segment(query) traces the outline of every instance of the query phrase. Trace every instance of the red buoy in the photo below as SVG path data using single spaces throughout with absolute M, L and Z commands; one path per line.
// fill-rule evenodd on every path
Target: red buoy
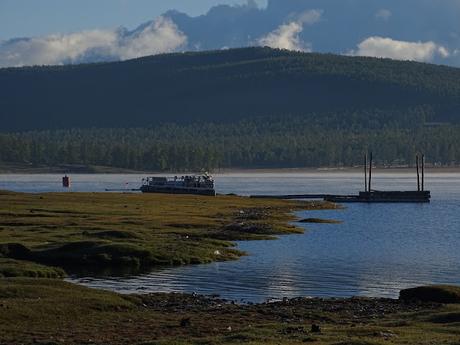
M 62 184 L 64 188 L 70 188 L 70 179 L 66 174 L 62 179 Z

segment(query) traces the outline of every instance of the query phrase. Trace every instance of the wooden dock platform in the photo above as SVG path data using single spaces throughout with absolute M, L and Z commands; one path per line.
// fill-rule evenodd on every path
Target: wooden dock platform
M 327 201 L 339 203 L 429 203 L 431 199 L 431 195 L 430 191 L 373 191 L 371 192 L 361 192 L 357 195 L 343 195 L 321 194 L 308 194 L 286 195 L 254 195 L 250 198 L 268 199 L 267 198 L 288 200 L 299 199 L 309 200 L 320 199 Z
M 324 194 L 298 194 L 296 195 L 253 195 L 249 197 L 251 198 L 264 199 L 281 199 L 286 200 L 305 199 L 321 199 L 325 200 L 325 199 L 330 197 L 334 197 L 334 195 Z
M 356 196 L 329 196 L 324 198 L 325 201 L 335 202 L 342 203 L 429 203 L 431 200 L 431 195 L 430 191 L 374 191 L 370 192 L 361 192 Z

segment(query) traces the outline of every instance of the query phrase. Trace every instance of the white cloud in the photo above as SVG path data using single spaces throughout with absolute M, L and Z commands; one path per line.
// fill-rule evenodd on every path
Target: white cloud
M 265 36 L 257 40 L 257 43 L 262 46 L 291 50 L 302 51 L 311 51 L 310 45 L 301 40 L 300 35 L 303 31 L 305 25 L 312 25 L 316 23 L 321 19 L 322 11 L 318 10 L 310 10 L 304 12 L 291 22 L 280 25 L 277 29 Z
M 91 56 L 94 61 L 98 57 L 103 60 L 121 60 L 162 53 L 175 51 L 181 47 L 187 42 L 187 38 L 169 18 L 160 17 L 136 32 L 128 33 L 124 30 L 94 30 L 62 35 L 51 35 L 44 37 L 12 40 L 0 43 L 0 67 L 35 65 L 55 65 L 85 61 L 85 57 Z
M 141 31 L 131 36 L 125 37 L 116 48 L 115 55 L 123 59 L 137 58 L 143 56 L 175 51 L 176 50 L 187 42 L 187 38 L 169 18 L 159 17 Z
M 375 15 L 376 18 L 380 20 L 387 21 L 391 18 L 392 14 L 392 12 L 390 10 L 386 9 L 380 9 Z
M 425 42 L 411 42 L 394 40 L 390 38 L 385 38 L 376 36 L 367 38 L 358 45 L 358 49 L 350 52 L 350 55 L 368 56 L 375 57 L 390 58 L 400 60 L 408 60 L 426 62 L 433 61 L 435 57 L 446 58 L 450 56 L 448 49 L 431 41 Z
M 448 49 L 443 46 L 441 46 L 437 45 L 436 53 L 439 55 L 443 58 L 448 58 L 450 55 L 450 53 Z
M 303 25 L 297 22 L 293 22 L 282 25 L 274 31 L 263 37 L 258 40 L 259 45 L 268 47 L 284 49 L 301 51 L 302 50 L 306 50 L 305 44 L 300 39 L 299 35 L 303 30 Z
M 78 59 L 88 51 L 97 47 L 109 47 L 116 43 L 117 37 L 115 32 L 96 30 L 88 31 L 66 35 L 52 35 L 45 37 L 26 39 L 20 39 L 6 42 L 0 45 L 0 67 L 13 66 L 36 65 L 43 65 L 60 64 Z

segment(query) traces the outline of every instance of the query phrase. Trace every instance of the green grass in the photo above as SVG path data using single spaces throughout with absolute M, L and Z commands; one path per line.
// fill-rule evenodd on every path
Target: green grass
M 417 300 L 427 302 L 450 303 L 460 303 L 460 287 L 456 286 L 440 285 L 433 285 L 402 290 L 400 293 L 400 298 L 404 300 Z
M 303 344 L 307 343 L 354 345 L 387 344 L 457 344 L 460 336 L 460 304 L 445 305 L 408 300 L 362 299 L 298 299 L 269 304 L 249 305 L 234 305 L 197 296 L 176 294 L 124 295 L 81 287 L 57 279 L 65 274 L 59 265 L 69 270 L 99 267 L 109 274 L 111 269 L 135 268 L 139 269 L 156 265 L 173 265 L 235 259 L 244 254 L 234 249 L 232 240 L 272 238 L 278 234 L 298 233 L 303 230 L 289 224 L 294 218 L 292 211 L 303 209 L 319 209 L 335 207 L 331 204 L 261 200 L 227 196 L 212 198 L 189 196 L 91 193 L 27 194 L 0 192 L 0 344 L 164 344 Z M 437 292 L 457 294 L 458 287 L 436 287 Z M 312 323 L 321 326 L 321 333 L 311 332 Z M 8 278 L 13 276 L 34 278 Z
M 149 194 L 73 193 L 27 194 L 0 192 L 0 257 L 16 260 L 17 266 L 23 261 L 62 267 L 71 272 L 78 270 L 90 270 L 104 272 L 123 270 L 139 271 L 160 265 L 174 265 L 193 264 L 236 259 L 245 254 L 234 248 L 233 240 L 269 239 L 278 234 L 299 233 L 303 230 L 289 224 L 294 218 L 292 211 L 303 209 L 319 209 L 336 207 L 332 204 L 324 203 L 290 202 L 277 200 L 258 200 L 233 196 L 209 197 Z M 15 272 L 19 276 L 30 276 L 23 269 L 10 270 L 10 275 Z M 4 264 L 0 263 L 0 272 Z
M 33 262 L 21 261 L 10 259 L 0 258 L 0 278 L 17 277 L 23 277 L 46 278 L 62 278 L 65 276 L 65 272 L 62 269 L 53 267 L 46 266 L 34 263 Z
M 0 344 L 128 344 L 132 345 L 151 344 L 328 344 L 370 345 L 375 344 L 458 344 L 460 333 L 459 321 L 460 305 L 448 305 L 409 303 L 395 300 L 361 299 L 298 299 L 271 304 L 247 305 L 233 305 L 196 296 L 176 294 L 124 295 L 90 289 L 56 280 L 42 279 L 4 279 L 0 280 Z M 321 333 L 312 333 L 311 324 L 318 324 L 321 328 Z

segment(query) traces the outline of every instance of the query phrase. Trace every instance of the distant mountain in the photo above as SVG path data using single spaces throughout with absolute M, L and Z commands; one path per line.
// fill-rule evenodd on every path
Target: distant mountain
M 394 60 L 292 52 L 265 48 L 246 48 L 195 53 L 161 55 L 120 62 L 62 66 L 0 69 L 0 164 L 12 164 L 58 166 L 63 164 L 112 167 L 156 171 L 198 171 L 202 169 L 253 167 L 303 167 L 359 165 L 364 151 L 373 150 L 379 164 L 391 165 L 412 164 L 416 152 L 424 152 L 432 165 L 458 165 L 460 161 L 460 70 L 450 67 Z
M 325 118 L 333 126 L 344 126 L 365 121 L 363 110 L 378 109 L 383 124 L 387 121 L 408 124 L 403 114 L 390 119 L 385 115 L 397 110 L 419 107 L 425 109 L 419 121 L 459 123 L 460 117 L 460 69 L 412 62 L 405 62 L 382 59 L 299 53 L 263 48 L 247 48 L 218 51 L 162 55 L 120 62 L 50 67 L 37 67 L 0 69 L 0 131 L 21 131 L 39 129 L 111 127 L 148 127 L 168 122 L 183 124 L 200 121 L 222 123 L 234 122 L 247 118 L 270 116 L 313 116 L 318 121 Z

